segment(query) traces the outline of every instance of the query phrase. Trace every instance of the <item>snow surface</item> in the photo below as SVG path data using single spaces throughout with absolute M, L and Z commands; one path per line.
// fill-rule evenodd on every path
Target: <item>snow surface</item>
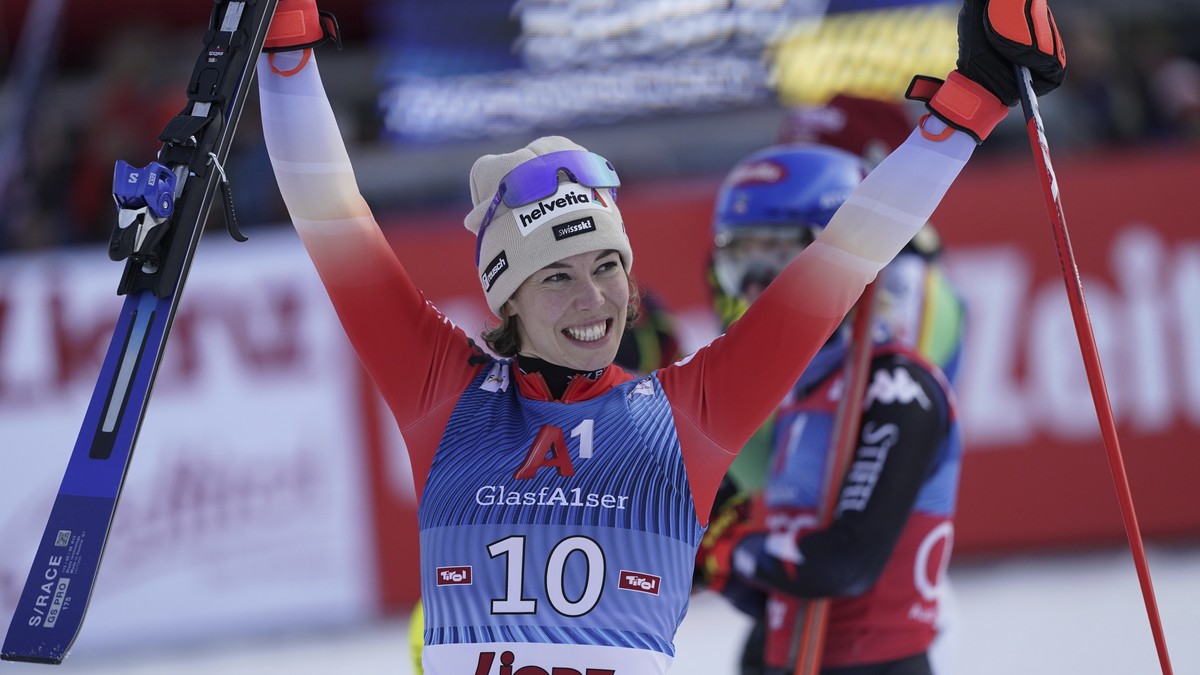
M 955 562 L 949 570 L 954 591 L 953 626 L 942 654 L 953 666 L 942 675 L 1151 675 L 1162 673 L 1131 555 L 1125 549 L 1098 552 Z M 0 673 L 95 675 L 311 675 L 337 673 L 411 675 L 407 643 L 407 621 L 396 619 L 352 628 L 197 646 L 184 651 L 107 654 L 72 653 L 61 666 L 0 662 Z M 1150 571 L 1175 674 L 1200 674 L 1200 544 L 1149 547 Z M 748 623 L 713 595 L 697 595 L 677 638 L 678 656 L 672 674 L 736 675 L 734 661 Z

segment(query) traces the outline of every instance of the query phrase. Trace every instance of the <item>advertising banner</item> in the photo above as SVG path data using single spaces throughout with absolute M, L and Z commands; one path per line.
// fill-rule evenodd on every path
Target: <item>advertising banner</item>
M 359 620 L 376 613 L 370 506 L 363 488 L 362 428 L 352 376 L 356 363 L 314 272 L 293 233 L 255 234 L 247 245 L 215 240 L 203 243 L 186 287 L 126 480 L 86 621 L 76 646 L 94 650 L 215 637 Z M 114 293 L 121 269 L 98 246 L 71 251 L 0 259 L 0 542 L 0 613 L 5 629 L 25 580 L 90 396 L 122 299 Z
M 216 239 L 201 246 L 147 414 L 81 640 L 115 646 L 156 634 L 195 637 L 349 620 L 407 607 L 418 594 L 416 503 L 404 442 L 389 412 L 351 352 L 315 274 L 294 234 L 284 228 L 241 245 Z M 954 542 L 960 555 L 1120 545 L 1124 530 L 1036 175 L 1027 157 L 970 164 L 933 218 L 944 239 L 946 270 L 967 303 L 967 339 L 956 397 L 966 445 Z M 1200 509 L 1192 485 L 1200 469 L 1200 315 L 1189 307 L 1200 294 L 1200 196 L 1189 181 L 1200 154 L 1161 152 L 1069 157 L 1057 163 L 1063 201 L 1142 532 L 1151 541 L 1200 536 Z M 119 270 L 94 248 L 0 259 L 0 542 L 0 616 L 10 615 L 70 451 L 120 302 L 114 291 Z M 689 352 L 717 335 L 705 280 L 712 204 L 719 178 L 622 187 L 621 208 L 637 254 L 633 274 L 673 312 L 681 343 Z M 473 265 L 473 243 L 456 209 L 384 218 L 382 224 L 404 265 L 428 297 L 458 325 L 474 335 L 490 321 Z

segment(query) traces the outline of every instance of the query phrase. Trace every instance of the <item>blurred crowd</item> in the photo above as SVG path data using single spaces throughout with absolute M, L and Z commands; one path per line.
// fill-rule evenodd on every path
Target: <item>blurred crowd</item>
M 37 91 L 15 89 L 7 79 L 2 102 L 9 119 L 20 119 L 23 105 L 35 108 L 25 124 L 6 124 L 0 135 L 11 150 L 0 177 L 5 180 L 0 186 L 0 250 L 18 250 L 107 241 L 116 222 L 116 207 L 112 197 L 114 163 L 119 159 L 138 167 L 154 162 L 162 143 L 157 137 L 170 119 L 182 111 L 186 103 L 186 87 L 198 52 L 196 36 L 165 30 L 156 24 L 138 23 L 109 34 L 86 63 L 59 71 Z M 282 205 L 270 176 L 270 169 L 257 122 L 258 111 L 251 96 L 242 115 L 249 124 L 239 125 L 225 169 L 234 181 L 238 222 L 261 222 L 280 218 Z M 213 208 L 214 219 L 224 221 L 220 206 Z
M 1083 9 L 1064 14 L 1059 22 L 1065 44 L 1069 45 L 1067 78 L 1058 95 L 1047 98 L 1041 107 L 1049 138 L 1054 147 L 1067 149 L 1121 144 L 1200 143 L 1200 41 L 1195 20 L 1174 22 L 1163 19 L 1134 23 Z
M 146 23 L 125 25 L 121 31 L 105 31 L 101 45 L 90 50 L 86 58 L 61 63 L 34 88 L 17 76 L 19 66 L 15 44 L 1 44 L 0 127 L 0 252 L 25 250 L 107 241 L 117 219 L 111 191 L 113 163 L 120 158 L 138 167 L 152 162 L 159 147 L 158 132 L 185 105 L 184 89 L 196 56 L 195 31 Z M 1067 81 L 1060 91 L 1041 105 L 1052 149 L 1062 153 L 1138 145 L 1200 145 L 1200 7 L 1190 15 L 1104 11 L 1083 4 L 1055 10 L 1066 44 L 1070 44 Z M 251 225 L 284 222 L 286 218 L 263 148 L 255 100 L 248 102 L 225 169 L 232 182 L 239 223 Z M 357 119 L 342 125 L 357 136 L 347 140 L 352 148 L 390 144 L 379 135 L 375 99 L 379 93 L 370 73 L 356 72 Z M 1012 114 L 985 148 L 989 155 L 1029 149 L 1017 116 Z M 348 42 L 346 53 L 374 49 L 368 35 Z M 223 227 L 221 208 L 215 207 L 209 226 Z

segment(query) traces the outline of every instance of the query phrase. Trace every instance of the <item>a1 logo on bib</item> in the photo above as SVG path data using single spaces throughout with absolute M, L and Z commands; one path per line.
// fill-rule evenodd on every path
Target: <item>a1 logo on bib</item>
M 517 221 L 519 230 L 523 236 L 527 236 L 542 224 L 563 215 L 586 209 L 611 212 L 611 206 L 599 190 L 587 187 L 571 182 L 560 183 L 556 193 L 552 196 L 524 206 L 513 208 L 513 214 Z

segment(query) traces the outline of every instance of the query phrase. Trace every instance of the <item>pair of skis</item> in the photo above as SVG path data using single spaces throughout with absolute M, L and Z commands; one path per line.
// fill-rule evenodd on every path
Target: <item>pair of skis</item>
M 119 161 L 114 174 L 114 191 L 120 219 L 109 244 L 110 258 L 127 261 L 117 292 L 126 297 L 68 465 L 0 653 L 4 660 L 59 664 L 65 658 L 81 628 L 131 456 L 187 274 L 218 187 L 225 190 L 226 220 L 231 236 L 244 241 L 232 216 L 223 165 L 254 77 L 256 65 L 278 0 L 215 0 L 209 25 L 188 86 L 186 107 L 162 130 L 158 161 L 139 169 Z

